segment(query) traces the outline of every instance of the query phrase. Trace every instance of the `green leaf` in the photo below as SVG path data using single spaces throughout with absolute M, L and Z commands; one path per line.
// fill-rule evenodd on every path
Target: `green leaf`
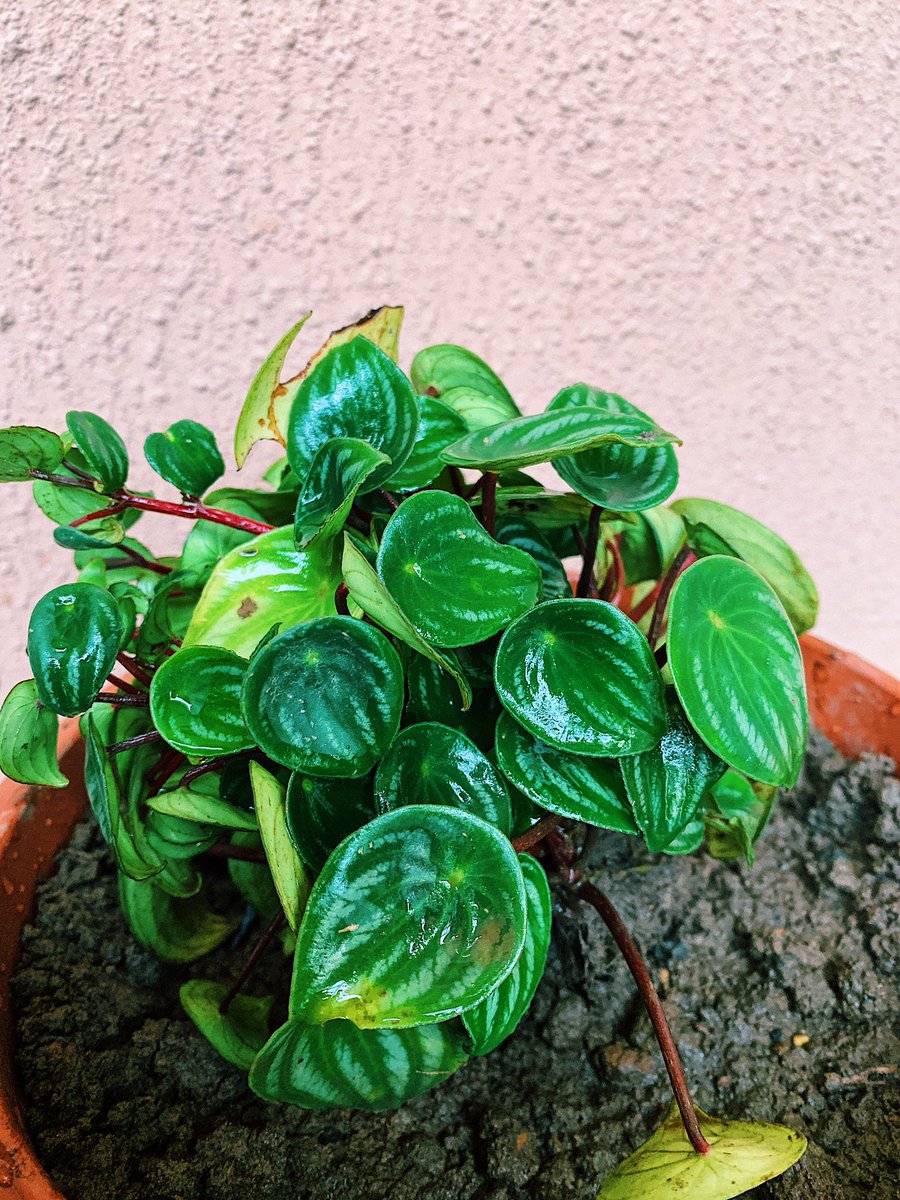
M 504 780 L 488 758 L 461 732 L 435 722 L 424 722 L 410 726 L 399 733 L 380 762 L 375 776 L 375 800 L 380 812 L 391 811 L 407 805 L 449 805 L 472 813 L 510 835 L 512 816 L 510 800 Z
M 663 681 L 646 639 L 623 613 L 606 602 L 572 598 L 544 603 L 511 624 L 500 641 L 495 662 L 495 682 L 500 701 L 516 720 L 538 738 L 562 750 L 605 758 L 638 753 L 656 746 L 667 728 Z
M 335 437 L 322 444 L 313 459 L 297 504 L 295 524 L 296 543 L 302 551 L 320 538 L 332 538 L 340 532 L 360 489 L 377 470 L 390 462 L 387 456 L 366 442 L 352 437 Z
M 198 823 L 148 809 L 145 827 L 147 842 L 153 851 L 171 866 L 174 860 L 189 860 L 206 851 L 221 838 L 221 828 L 202 826 Z
M 439 455 L 444 448 L 461 437 L 469 427 L 460 415 L 441 401 L 426 395 L 419 395 L 417 399 L 420 411 L 418 432 L 412 451 L 400 470 L 392 473 L 386 484 L 393 490 L 401 492 L 424 487 L 437 478 L 444 466 Z
M 619 547 L 626 572 L 626 583 L 631 586 L 644 581 L 661 579 L 684 541 L 684 521 L 668 507 L 657 507 L 633 514 L 634 522 L 623 526 L 619 534 Z
M 291 929 L 297 931 L 309 892 L 309 881 L 304 867 L 297 854 L 288 831 L 285 808 L 285 789 L 273 775 L 258 763 L 250 762 L 250 776 L 259 830 L 275 887 Z
M 198 1029 L 225 1060 L 244 1070 L 249 1070 L 255 1057 L 268 1038 L 268 1018 L 274 1000 L 273 996 L 255 997 L 239 994 L 232 999 L 225 1014 L 220 1013 L 220 1007 L 228 992 L 227 985 L 205 980 L 191 979 L 181 986 L 179 996 L 183 1009 Z
M 148 807 L 158 812 L 186 820 L 229 829 L 252 831 L 257 830 L 257 820 L 251 812 L 242 810 L 229 802 L 214 796 L 195 791 L 188 787 L 179 787 L 166 791 L 147 799 Z
M 297 478 L 305 482 L 317 453 L 326 442 L 335 437 L 351 437 L 365 442 L 384 454 L 389 461 L 376 468 L 368 478 L 370 488 L 376 488 L 405 463 L 416 440 L 419 421 L 418 404 L 408 380 L 390 358 L 364 337 L 357 337 L 327 354 L 302 382 L 293 403 L 288 429 L 287 448 L 289 462 Z
M 127 479 L 129 460 L 125 444 L 121 437 L 107 421 L 98 415 L 87 411 L 69 411 L 66 416 L 67 426 L 90 471 L 99 481 L 104 491 L 114 492 L 123 487 Z
M 624 414 L 604 415 L 593 408 L 581 407 L 517 418 L 481 431 L 471 433 L 443 451 L 442 459 L 449 464 L 492 472 L 497 472 L 555 460 L 560 457 L 616 443 L 628 446 L 650 449 L 679 441 L 675 436 L 662 430 L 647 418 Z
M 754 845 L 763 831 L 772 807 L 772 798 L 765 799 L 758 796 L 751 783 L 743 776 L 729 768 L 710 790 L 710 807 L 706 819 L 706 835 L 708 852 L 713 858 L 724 859 L 744 858 L 751 867 L 755 859 Z
M 69 781 L 57 765 L 58 719 L 56 713 L 42 705 L 38 698 L 35 680 L 29 679 L 16 684 L 7 696 L 0 710 L 0 771 L 17 782 L 50 787 L 66 787 Z
M 440 402 L 456 413 L 467 431 L 474 432 L 492 427 L 497 424 L 520 415 L 516 405 L 499 397 L 469 386 L 455 386 L 441 393 Z
M 530 1005 L 543 973 L 550 942 L 552 915 L 551 894 L 545 870 L 532 856 L 523 854 L 519 858 L 525 885 L 527 922 L 525 942 L 521 953 L 512 971 L 480 1004 L 464 1012 L 462 1019 L 474 1043 L 472 1054 L 485 1055 L 501 1044 L 515 1029 Z
M 501 543 L 522 550 L 533 558 L 540 568 L 543 584 L 540 598 L 545 601 L 571 596 L 572 590 L 565 568 L 561 561 L 539 529 L 526 519 L 511 515 L 503 515 L 496 521 L 495 538 Z
M 410 724 L 432 720 L 461 731 L 482 750 L 490 749 L 493 744 L 493 727 L 500 706 L 493 688 L 480 688 L 473 693 L 471 705 L 465 709 L 459 690 L 450 676 L 435 662 L 419 653 L 408 653 L 405 665 L 408 697 L 404 715 L 404 724 Z
M 25 426 L 14 426 L 0 430 L 0 482 L 12 482 L 29 480 L 33 470 L 52 472 L 60 465 L 65 454 L 65 445 L 58 435 L 41 427 Z
M 678 706 L 673 704 L 669 709 L 667 730 L 658 746 L 643 753 L 622 758 L 620 767 L 636 822 L 644 836 L 648 849 L 654 852 L 664 850 L 694 817 L 708 788 L 722 775 L 726 765 L 710 751 L 697 735 Z
M 670 1200 L 676 1195 L 695 1200 L 731 1200 L 783 1173 L 801 1157 L 807 1147 L 806 1139 L 799 1133 L 783 1126 L 755 1122 L 729 1121 L 711 1117 L 695 1106 L 700 1128 L 711 1148 L 706 1156 L 696 1153 L 687 1138 L 677 1106 L 673 1103 L 664 1121 L 648 1141 L 605 1178 L 597 1200 Z
M 374 818 L 375 812 L 370 779 L 321 779 L 294 772 L 288 785 L 285 803 L 287 828 L 295 849 L 303 862 L 312 872 L 319 873 L 333 850 L 349 835 Z
M 246 902 L 251 907 L 266 921 L 271 921 L 281 908 L 281 902 L 273 881 L 271 872 L 267 863 L 257 863 L 233 859 L 228 861 L 228 870 L 232 881 Z M 232 835 L 231 844 L 235 846 L 256 849 L 262 848 L 262 843 L 258 833 L 238 831 Z
M 190 496 L 202 496 L 225 471 L 225 463 L 218 448 L 214 434 L 207 427 L 191 420 L 178 420 L 165 431 L 150 434 L 144 442 L 144 455 L 154 471 L 183 494 Z
M 108 754 L 100 724 L 89 712 L 83 725 L 86 754 L 84 772 L 85 784 L 91 806 L 103 837 L 112 850 L 118 866 L 124 876 L 137 881 L 146 880 L 160 873 L 164 864 L 144 839 L 133 811 L 123 813 L 123 789 L 119 778 L 127 771 L 127 764 L 117 761 Z M 127 732 L 122 727 L 126 720 L 111 712 L 103 722 L 111 739 Z M 143 713 L 135 719 L 143 723 Z
M 497 829 L 469 813 L 448 807 L 409 806 L 384 814 L 344 840 L 329 859 L 314 886 L 299 933 L 291 992 L 291 1016 L 316 1024 L 345 1016 L 362 1028 L 401 1027 L 444 1021 L 483 1000 L 511 971 L 524 945 L 526 915 L 523 876 L 510 842 Z
M 53 535 L 55 543 L 65 548 L 73 550 L 96 549 L 109 549 L 121 543 L 125 536 L 125 526 L 113 516 L 91 524 L 97 531 L 89 534 L 82 528 L 73 528 L 69 526 L 62 526 L 55 529 Z
M 384 532 L 378 557 L 378 572 L 390 594 L 421 637 L 441 647 L 457 647 L 486 639 L 535 604 L 541 588 L 541 571 L 531 556 L 513 547 L 501 545 L 482 528 L 463 499 L 441 492 L 425 492 L 408 497 L 392 516 Z
M 690 722 L 712 751 L 728 764 L 752 778 L 769 784 L 789 786 L 796 782 L 806 748 L 808 719 L 803 667 L 797 637 L 777 596 L 757 572 L 739 559 L 715 556 L 694 562 L 679 578 L 672 593 L 667 639 L 668 659 L 678 696 Z
M 270 492 L 252 489 L 222 488 L 207 495 L 203 501 L 209 506 L 277 526 L 283 526 L 293 521 L 296 505 L 296 496 L 286 492 Z M 254 535 L 213 522 L 200 520 L 189 531 L 182 550 L 181 566 L 206 577 L 224 554 L 253 539 Z
M 421 394 L 444 398 L 449 390 L 464 388 L 492 399 L 496 402 L 501 413 L 492 424 L 507 417 L 518 415 L 518 410 L 510 394 L 496 373 L 482 360 L 470 351 L 452 344 L 438 344 L 422 350 L 415 357 L 411 365 L 411 376 L 415 389 Z
M 200 596 L 200 580 L 193 572 L 184 570 L 173 570 L 170 574 L 158 580 L 154 586 L 149 605 L 139 630 L 134 650 L 140 660 L 153 661 L 162 654 L 167 653 L 172 643 L 186 638 L 188 625 Z
M 293 528 L 287 527 L 261 535 L 227 553 L 213 570 L 205 585 L 184 637 L 185 646 L 201 644 L 221 646 L 245 657 L 250 655 L 264 635 L 277 623 L 283 631 L 306 620 L 335 613 L 334 593 L 341 578 L 331 546 L 320 545 L 301 552 L 295 547 Z
M 697 554 L 729 554 L 741 559 L 752 567 L 767 581 L 781 601 L 798 635 L 814 626 L 818 610 L 818 595 L 815 584 L 790 546 L 777 534 L 753 518 L 725 504 L 696 498 L 677 500 L 672 507 L 688 524 L 688 542 Z
M 237 467 L 241 468 L 254 444 L 261 440 L 279 440 L 283 446 L 285 441 L 282 430 L 286 428 L 286 419 L 289 407 L 281 415 L 278 411 L 278 402 L 287 399 L 292 400 L 296 390 L 280 383 L 281 371 L 290 348 L 305 323 L 312 314 L 308 311 L 279 341 L 264 361 L 257 372 L 246 397 L 235 429 L 234 450 Z
M 552 812 L 599 827 L 631 834 L 638 832 L 619 770 L 607 759 L 572 754 L 541 741 L 521 726 L 507 712 L 501 712 L 496 728 L 496 753 L 498 765 L 508 779 L 533 802 Z
M 182 963 L 191 962 L 210 952 L 223 942 L 234 929 L 234 923 L 211 910 L 202 892 L 185 899 L 171 896 L 150 882 L 135 881 L 119 873 L 119 893 L 121 906 L 132 933 L 139 942 L 165 962 Z
M 41 703 L 63 716 L 70 716 L 86 711 L 114 666 L 124 633 L 123 619 L 117 602 L 108 592 L 92 584 L 76 583 L 56 587 L 39 600 L 31 615 L 28 631 L 27 652 Z
M 209 646 L 192 646 L 179 650 L 161 664 L 154 675 L 150 692 L 150 704 L 154 723 L 168 744 L 192 757 L 233 753 L 254 746 L 254 740 L 243 720 L 241 705 L 241 691 L 248 663 L 230 650 Z
M 662 848 L 662 853 L 673 855 L 683 855 L 693 853 L 700 849 L 703 845 L 706 829 L 703 817 L 694 817 L 679 831 L 667 845 Z
M 637 511 L 659 505 L 672 494 L 678 482 L 678 462 L 672 445 L 663 445 L 652 448 L 612 443 L 569 457 L 555 458 L 554 468 L 563 480 L 578 493 L 597 505 L 621 511 Z M 574 409 L 593 408 L 605 418 L 623 415 L 637 417 L 653 424 L 649 416 L 620 396 L 579 383 L 561 390 L 549 404 L 547 412 L 562 412 Z
M 587 521 L 592 506 L 583 498 L 573 493 L 552 492 L 540 486 L 498 486 L 496 498 L 498 522 L 507 517 L 526 519 L 554 544 L 553 537 L 563 532 L 570 537 L 572 525 L 580 526 Z M 568 553 L 575 554 L 577 548 L 573 547 Z
M 277 763 L 317 776 L 351 778 L 369 773 L 398 730 L 403 698 L 403 672 L 397 653 L 382 632 L 350 617 L 327 617 L 299 625 L 273 638 L 252 660 L 244 684 L 243 703 L 245 720 L 257 744 Z
M 445 1081 L 467 1059 L 464 1036 L 455 1023 L 396 1029 L 359 1029 L 348 1020 L 334 1020 L 318 1026 L 291 1019 L 275 1032 L 254 1061 L 250 1074 L 250 1087 L 262 1099 L 291 1103 L 307 1109 L 337 1108 L 376 1111 L 392 1109 Z

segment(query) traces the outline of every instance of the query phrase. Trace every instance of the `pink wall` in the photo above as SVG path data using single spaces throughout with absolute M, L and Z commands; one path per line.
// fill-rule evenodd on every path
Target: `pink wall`
M 60 427 L 67 407 L 94 407 L 117 421 L 134 443 L 183 414 L 211 423 L 225 443 L 257 361 L 306 306 L 317 312 L 298 357 L 331 328 L 382 302 L 407 304 L 404 356 L 432 340 L 459 339 L 491 360 L 526 408 L 544 404 L 560 385 L 581 378 L 625 394 L 683 436 L 683 492 L 711 494 L 754 512 L 794 542 L 821 584 L 823 634 L 900 671 L 900 495 L 900 362 L 897 210 L 900 25 L 894 0 L 819 0 L 814 4 L 564 2 L 396 3 L 247 1 L 11 0 L 3 14 L 0 356 L 3 424 L 25 420 Z M 28 673 L 20 649 L 32 602 L 65 574 L 67 560 L 21 487 L 2 492 L 0 587 L 3 690 Z M 144 530 L 163 549 L 167 526 Z

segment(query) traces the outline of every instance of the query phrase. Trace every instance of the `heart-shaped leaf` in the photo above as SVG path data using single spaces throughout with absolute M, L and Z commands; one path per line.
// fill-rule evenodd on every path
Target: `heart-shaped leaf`
M 310 884 L 305 870 L 292 843 L 287 827 L 285 805 L 285 789 L 272 774 L 255 761 L 250 763 L 250 776 L 259 830 L 275 887 L 291 929 L 297 931 L 309 892 Z
M 149 435 L 144 444 L 145 457 L 155 472 L 185 495 L 202 496 L 225 471 L 225 463 L 218 448 L 214 434 L 206 427 L 191 420 L 178 420 L 165 431 Z
M 33 470 L 52 472 L 60 465 L 65 454 L 65 445 L 58 435 L 41 427 L 25 426 L 14 426 L 0 430 L 0 482 L 28 481 Z
M 414 446 L 404 465 L 390 476 L 387 484 L 392 490 L 402 492 L 427 486 L 439 475 L 444 466 L 439 455 L 444 448 L 461 437 L 469 427 L 460 415 L 441 401 L 426 395 L 417 397 L 420 410 L 419 427 Z
M 250 1074 L 250 1087 L 263 1099 L 291 1103 L 307 1109 L 335 1108 L 380 1111 L 395 1108 L 446 1080 L 467 1058 L 464 1035 L 456 1023 L 396 1029 L 360 1029 L 348 1020 L 334 1020 L 322 1025 L 310 1025 L 292 1019 L 274 1033 L 255 1059 Z
M 178 787 L 148 798 L 147 803 L 152 810 L 186 820 L 228 829 L 254 831 L 258 828 L 255 815 L 221 798 L 192 790 L 188 787 Z
M 658 746 L 642 753 L 622 758 L 620 767 L 636 821 L 644 836 L 648 849 L 655 852 L 668 848 L 673 839 L 685 828 L 695 815 L 707 790 L 724 772 L 725 764 L 710 751 L 697 735 L 678 706 L 673 704 L 669 709 L 667 730 Z
M 277 623 L 283 631 L 308 619 L 335 613 L 334 592 L 341 578 L 332 547 L 320 544 L 302 552 L 295 547 L 293 529 L 289 527 L 261 535 L 227 553 L 213 570 L 196 605 L 184 638 L 185 646 L 199 644 L 221 646 L 245 657 L 250 655 L 264 635 Z
M 92 584 L 76 583 L 56 587 L 39 600 L 31 615 L 28 631 L 27 652 L 41 703 L 60 715 L 70 716 L 86 711 L 113 667 L 124 636 L 124 626 L 119 604 L 106 590 Z
M 289 781 L 285 803 L 287 828 L 294 846 L 304 864 L 315 873 L 320 872 L 332 851 L 349 835 L 374 818 L 375 814 L 371 779 L 321 779 L 294 772 Z
M 672 507 L 688 524 L 688 542 L 697 554 L 730 554 L 748 563 L 767 581 L 781 601 L 798 635 L 814 626 L 818 610 L 818 593 L 813 581 L 792 549 L 780 536 L 750 516 L 725 504 L 697 498 L 687 498 L 676 501 Z
M 124 486 L 128 474 L 129 460 L 125 442 L 112 426 L 99 415 L 85 411 L 69 411 L 66 416 L 67 426 L 90 471 L 99 481 L 104 491 L 113 492 Z
M 233 922 L 214 912 L 201 891 L 187 899 L 171 896 L 149 881 L 135 881 L 119 873 L 119 895 L 122 909 L 133 935 L 144 946 L 165 962 L 182 963 L 191 962 L 210 952 L 223 942 L 234 930 Z
M 374 489 L 404 464 L 414 446 L 419 424 L 419 408 L 410 383 L 390 358 L 364 337 L 357 338 L 330 351 L 301 383 L 292 406 L 288 430 L 287 449 L 290 466 L 299 480 L 306 480 L 316 454 L 325 443 L 334 437 L 352 437 L 368 443 L 390 460 L 374 470 L 367 483 Z
M 375 800 L 380 812 L 384 812 L 410 805 L 447 805 L 471 812 L 509 835 L 512 816 L 509 794 L 502 777 L 487 757 L 461 731 L 433 722 L 424 722 L 410 726 L 399 733 L 379 764 L 375 779 Z
M 482 431 L 472 433 L 452 444 L 441 455 L 448 464 L 491 472 L 500 472 L 554 460 L 560 457 L 615 443 L 646 449 L 663 446 L 678 441 L 677 437 L 660 429 L 649 419 L 627 414 L 604 414 L 591 407 L 580 407 L 516 418 Z
M 651 1137 L 605 1179 L 597 1200 L 668 1200 L 677 1195 L 694 1200 L 731 1200 L 783 1173 L 801 1157 L 807 1147 L 806 1139 L 799 1133 L 783 1126 L 756 1122 L 728 1121 L 712 1117 L 695 1107 L 701 1131 L 712 1149 L 705 1156 L 696 1153 L 687 1138 L 677 1106 L 673 1103 L 664 1121 Z
M 496 373 L 482 360 L 470 351 L 452 344 L 439 344 L 420 351 L 411 364 L 411 376 L 415 389 L 421 394 L 446 399 L 448 393 L 462 389 L 493 401 L 499 414 L 491 424 L 518 415 L 518 410 L 510 394 Z M 481 428 L 479 424 L 469 424 L 469 429 Z
M 482 1001 L 511 971 L 524 945 L 526 915 L 523 876 L 510 842 L 497 829 L 469 813 L 448 807 L 409 806 L 381 815 L 341 843 L 326 864 L 313 889 L 298 936 L 291 996 L 291 1016 L 316 1025 L 343 1016 L 363 1028 L 403 1027 L 443 1021 Z
M 521 617 L 506 630 L 500 642 L 495 663 L 495 684 L 502 704 L 515 719 L 538 738 L 558 748 L 582 754 L 609 757 L 638 753 L 656 746 L 667 728 L 663 681 L 646 639 L 623 613 L 606 602 L 574 598 L 547 602 Z
M 300 549 L 305 549 L 320 538 L 331 538 L 340 532 L 358 492 L 374 473 L 390 461 L 387 456 L 364 441 L 350 437 L 337 437 L 329 440 L 320 447 L 313 460 L 297 505 L 295 524 L 296 543 Z
M 551 894 L 545 870 L 532 856 L 522 854 L 519 858 L 525 885 L 527 918 L 525 943 L 513 970 L 480 1004 L 463 1012 L 462 1019 L 474 1043 L 472 1053 L 483 1056 L 493 1050 L 513 1032 L 530 1005 L 543 973 L 550 942 L 552 915 Z
M 233 753 L 254 746 L 254 740 L 243 720 L 241 705 L 241 691 L 247 667 L 247 661 L 228 650 L 211 646 L 192 646 L 180 650 L 162 663 L 154 675 L 150 692 L 151 710 L 155 726 L 169 744 L 187 755 L 195 757 Z
M 713 752 L 731 766 L 754 779 L 777 786 L 790 786 L 796 781 L 806 748 L 808 719 L 803 666 L 796 635 L 777 596 L 754 569 L 739 559 L 714 556 L 696 562 L 679 577 L 672 594 L 667 638 L 668 658 L 679 699 L 691 724 Z
M 390 594 L 422 638 L 444 648 L 468 645 L 488 637 L 536 603 L 541 587 L 540 568 L 530 556 L 513 547 L 501 545 L 482 528 L 463 499 L 437 491 L 413 494 L 400 505 L 385 529 L 378 557 L 378 572 Z
M 498 765 L 508 779 L 533 802 L 552 812 L 599 827 L 631 834 L 638 833 L 619 769 L 607 759 L 569 753 L 543 742 L 521 726 L 507 712 L 501 712 L 496 728 L 496 753 Z
M 554 468 L 563 480 L 577 492 L 595 504 L 620 511 L 642 510 L 660 504 L 672 494 L 678 482 L 678 466 L 675 452 L 671 444 L 649 448 L 613 443 L 569 457 L 555 458 Z M 580 383 L 564 389 L 550 402 L 547 411 L 558 412 L 588 407 L 607 417 L 618 415 L 636 416 L 652 424 L 648 415 L 619 396 Z
M 249 1070 L 257 1054 L 269 1037 L 268 1018 L 274 1000 L 273 996 L 255 997 L 239 994 L 232 998 L 225 1013 L 219 1010 L 229 990 L 224 984 L 193 978 L 182 985 L 179 992 L 180 1001 L 185 1012 L 198 1029 L 225 1060 L 244 1070 Z
M 17 782 L 51 787 L 66 787 L 69 781 L 57 767 L 58 718 L 55 712 L 40 703 L 35 682 L 30 679 L 16 684 L 7 696 L 0 710 L 0 771 Z
M 397 733 L 403 701 L 403 671 L 397 654 L 381 630 L 347 617 L 327 617 L 299 625 L 273 638 L 252 660 L 246 677 L 243 700 L 245 720 L 258 745 L 277 763 L 317 776 L 353 778 L 368 774 Z
M 299 383 L 292 389 L 280 382 L 281 371 L 290 348 L 305 323 L 312 314 L 308 311 L 279 341 L 263 362 L 256 374 L 244 402 L 235 430 L 234 451 L 237 468 L 241 468 L 254 444 L 261 440 L 277 440 L 284 446 L 288 408 L 281 414 L 278 410 L 279 402 L 292 401 Z
M 529 554 L 539 566 L 543 584 L 540 598 L 546 601 L 570 596 L 572 591 L 565 568 L 561 560 L 538 528 L 527 520 L 510 514 L 501 516 L 496 522 L 495 537 L 502 544 L 515 547 Z

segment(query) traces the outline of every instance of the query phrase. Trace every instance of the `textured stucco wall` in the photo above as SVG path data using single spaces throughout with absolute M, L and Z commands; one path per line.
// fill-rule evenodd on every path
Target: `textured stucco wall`
M 2 421 L 29 420 L 60 427 L 67 407 L 93 407 L 114 417 L 138 448 L 146 434 L 185 414 L 207 421 L 227 443 L 238 404 L 260 358 L 307 305 L 317 311 L 297 358 L 331 328 L 382 302 L 406 303 L 405 355 L 432 340 L 459 340 L 487 356 L 526 407 L 545 403 L 559 385 L 581 378 L 625 394 L 683 436 L 683 491 L 725 498 L 773 524 L 796 545 L 821 584 L 823 634 L 900 670 L 898 463 L 900 457 L 897 238 L 900 17 L 895 0 L 811 0 L 801 3 L 520 0 L 378 5 L 357 0 L 132 3 L 113 0 L 14 0 L 3 7 L 0 358 Z M 27 672 L 20 649 L 33 600 L 64 575 L 67 559 L 22 487 L 0 493 L 0 593 L 3 690 Z M 144 532 L 165 546 L 165 526 Z

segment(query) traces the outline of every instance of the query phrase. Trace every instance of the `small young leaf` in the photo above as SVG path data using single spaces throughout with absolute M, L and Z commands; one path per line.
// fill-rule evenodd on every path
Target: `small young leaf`
M 411 365 L 411 376 L 415 389 L 421 394 L 443 398 L 450 389 L 466 388 L 492 398 L 501 406 L 501 415 L 492 423 L 518 415 L 518 410 L 510 394 L 496 373 L 482 360 L 468 349 L 452 344 L 439 344 L 424 349 L 417 353 Z
M 73 550 L 98 549 L 110 549 L 122 542 L 125 536 L 125 526 L 113 516 L 91 524 L 95 531 L 90 533 L 82 528 L 74 528 L 67 525 L 56 528 L 53 533 L 54 541 L 64 548 Z
M 123 877 L 141 882 L 159 874 L 165 865 L 143 835 L 133 811 L 127 812 L 120 779 L 127 776 L 128 763 L 118 762 L 108 754 L 101 722 L 108 737 L 113 738 L 132 731 L 124 728 L 134 720 L 145 726 L 144 714 L 122 716 L 109 710 L 99 719 L 89 712 L 82 723 L 86 754 L 84 772 L 85 785 L 92 808 L 102 835 L 112 851 Z
M 125 444 L 121 437 L 106 420 L 96 414 L 85 411 L 69 411 L 66 416 L 67 426 L 77 446 L 84 458 L 91 472 L 99 481 L 104 491 L 114 492 L 123 487 L 127 479 L 129 460 Z
M 165 431 L 149 435 L 144 444 L 145 457 L 155 472 L 185 495 L 202 496 L 225 471 L 225 464 L 213 434 L 208 428 L 191 420 L 178 420 Z
M 147 799 L 148 807 L 157 812 L 204 824 L 233 830 L 256 831 L 257 821 L 254 815 L 218 797 L 194 791 L 187 787 L 178 787 L 169 791 L 165 791 Z
M 149 881 L 135 881 L 119 873 L 119 891 L 121 907 L 134 937 L 165 962 L 184 963 L 194 961 L 216 948 L 233 932 L 234 923 L 211 910 L 202 892 L 185 899 L 171 896 Z
M 709 797 L 711 802 L 706 819 L 707 850 L 712 858 L 723 859 L 744 858 L 751 867 L 755 859 L 754 845 L 761 834 L 771 810 L 772 799 L 766 800 L 760 797 L 745 777 L 730 769 L 711 787 Z
M 461 437 L 469 428 L 461 416 L 441 401 L 426 395 L 417 397 L 420 410 L 419 427 L 414 446 L 404 465 L 397 471 L 392 473 L 385 485 L 395 491 L 402 492 L 424 487 L 437 478 L 444 466 L 440 458 L 441 450 Z
M 297 503 L 295 523 L 295 537 L 298 548 L 304 550 L 320 538 L 327 539 L 336 536 L 341 530 L 358 492 L 377 470 L 389 462 L 387 456 L 364 441 L 351 437 L 335 437 L 325 442 L 316 453 Z
M 66 787 L 69 781 L 57 765 L 58 716 L 39 702 L 35 680 L 29 679 L 15 685 L 4 701 L 0 713 L 0 771 L 17 782 L 51 787 Z
M 254 740 L 243 719 L 241 705 L 241 691 L 248 665 L 245 659 L 228 650 L 210 646 L 191 646 L 179 650 L 160 665 L 153 678 L 150 694 L 150 702 L 154 723 L 169 745 L 192 757 L 233 753 L 254 746 Z
M 539 529 L 524 518 L 508 514 L 499 517 L 496 523 L 495 538 L 501 543 L 522 550 L 533 558 L 540 569 L 543 583 L 540 599 L 544 601 L 572 596 L 572 588 L 561 560 Z
M 233 998 L 224 1014 L 219 1011 L 228 989 L 225 985 L 208 980 L 192 979 L 180 986 L 179 997 L 184 1011 L 211 1044 L 225 1060 L 244 1070 L 249 1070 L 256 1056 L 269 1037 L 268 1018 L 274 1000 L 273 996 L 256 997 L 239 994 Z
M 291 929 L 296 931 L 306 904 L 310 885 L 306 872 L 295 850 L 287 828 L 285 808 L 285 790 L 275 777 L 258 763 L 250 762 L 250 775 L 259 830 L 275 887 Z
M 65 445 L 58 435 L 41 427 L 23 426 L 14 426 L 0 430 L 0 482 L 13 482 L 29 480 L 34 469 L 52 473 L 60 464 L 65 454 Z
M 39 699 L 45 706 L 64 716 L 73 716 L 87 709 L 113 667 L 124 636 L 124 625 L 119 605 L 108 592 L 92 584 L 76 583 L 56 587 L 38 601 L 31 615 L 28 631 L 27 652 L 34 676 Z
M 285 802 L 287 828 L 294 846 L 304 864 L 315 873 L 319 873 L 332 852 L 345 838 L 375 817 L 371 780 L 367 779 L 321 779 L 294 772 L 289 782 Z

